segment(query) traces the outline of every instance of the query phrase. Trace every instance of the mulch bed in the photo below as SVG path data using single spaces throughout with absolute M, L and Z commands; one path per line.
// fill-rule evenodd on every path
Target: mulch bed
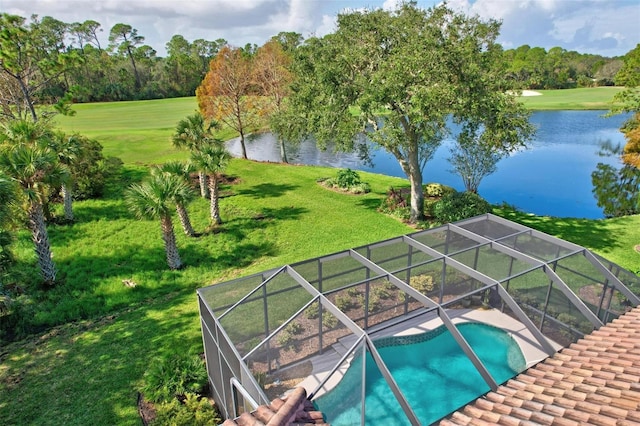
M 142 394 L 138 392 L 138 402 L 137 404 L 138 408 L 138 412 L 141 418 L 143 425 L 146 426 L 156 418 L 156 411 L 153 404 L 145 400 Z

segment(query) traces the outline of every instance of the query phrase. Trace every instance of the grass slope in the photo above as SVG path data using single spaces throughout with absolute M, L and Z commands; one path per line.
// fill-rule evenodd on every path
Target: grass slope
M 341 195 L 318 186 L 316 179 L 335 175 L 334 170 L 318 167 L 304 167 L 233 160 L 227 173 L 238 178 L 237 184 L 225 186 L 221 207 L 225 224 L 195 240 L 186 238 L 175 221 L 179 250 L 188 267 L 179 271 L 167 270 L 157 221 L 135 221 L 120 201 L 122 187 L 114 187 L 104 199 L 75 203 L 77 222 L 70 226 L 50 226 L 50 236 L 63 285 L 45 292 L 35 288 L 35 259 L 28 233 L 20 232 L 16 249 L 20 264 L 15 273 L 25 282 L 25 293 L 32 296 L 33 321 L 44 326 L 62 324 L 41 334 L 0 348 L 0 417 L 6 425 L 61 425 L 109 424 L 138 425 L 140 421 L 136 409 L 137 387 L 146 368 L 157 355 L 169 352 L 202 352 L 202 343 L 194 288 L 410 232 L 410 228 L 375 211 L 388 186 L 406 185 L 406 180 L 363 173 L 363 179 L 371 184 L 373 192 L 365 196 Z M 177 121 L 194 110 L 194 98 L 131 103 L 78 105 L 78 116 L 59 119 L 65 130 L 76 130 L 101 140 L 110 156 L 122 151 L 127 166 L 122 178 L 124 184 L 141 180 L 147 171 L 134 163 L 152 163 L 187 155 L 171 149 L 168 139 Z M 640 216 L 609 220 L 553 219 L 500 210 L 498 214 L 587 247 L 636 272 L 640 271 L 640 255 L 632 250 L 640 241 Z M 199 198 L 188 207 L 196 230 L 203 231 L 208 227 L 208 202 Z M 122 285 L 123 278 L 139 283 L 134 289 Z
M 535 110 L 609 110 L 612 105 L 614 95 L 624 89 L 617 87 L 598 87 L 596 88 L 585 88 L 554 90 L 536 90 L 543 95 L 537 96 L 525 96 L 518 98 L 528 109 Z

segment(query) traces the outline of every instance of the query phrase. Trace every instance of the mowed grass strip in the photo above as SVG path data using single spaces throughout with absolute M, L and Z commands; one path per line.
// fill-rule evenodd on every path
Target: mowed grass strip
M 195 97 L 154 100 L 99 103 L 77 104 L 72 107 L 76 113 L 72 116 L 57 116 L 56 120 L 61 129 L 69 133 L 77 132 L 99 141 L 103 146 L 105 155 L 118 157 L 127 164 L 155 164 L 177 159 L 187 159 L 188 153 L 172 147 L 171 138 L 179 121 L 184 118 L 195 113 L 198 109 L 197 102 Z M 226 140 L 236 135 L 230 129 L 224 128 L 215 133 L 217 137 Z
M 615 94 L 621 92 L 625 88 L 617 87 L 598 87 L 594 88 L 584 88 L 553 90 L 535 90 L 542 94 L 538 96 L 523 96 L 519 98 L 526 108 L 533 110 L 608 110 L 612 108 Z

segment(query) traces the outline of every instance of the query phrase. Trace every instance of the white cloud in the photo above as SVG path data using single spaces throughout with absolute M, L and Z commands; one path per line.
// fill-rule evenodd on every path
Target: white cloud
M 382 5 L 382 9 L 390 11 L 396 10 L 398 6 L 398 0 L 385 0 L 383 4 Z

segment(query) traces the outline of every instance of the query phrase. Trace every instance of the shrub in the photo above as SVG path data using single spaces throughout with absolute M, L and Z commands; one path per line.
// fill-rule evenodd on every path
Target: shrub
M 423 275 L 418 275 L 410 277 L 410 286 L 424 294 L 428 293 L 434 290 L 436 287 L 434 279 L 431 275 L 421 274 Z
M 315 302 L 310 305 L 309 306 L 305 312 L 305 316 L 309 319 L 314 319 L 318 318 L 319 314 L 319 302 Z
M 120 172 L 123 163 L 119 158 L 111 157 L 105 157 L 102 153 L 103 147 L 99 142 L 84 138 L 80 138 L 81 150 L 77 160 L 71 164 L 71 171 L 74 181 L 73 194 L 74 198 L 79 200 L 84 199 L 101 197 L 103 195 L 106 181 Z
M 360 183 L 360 184 L 352 186 L 349 188 L 349 192 L 353 193 L 354 194 L 365 194 L 370 192 L 371 190 L 370 185 L 365 182 Z
M 4 340 L 9 341 L 18 339 L 42 329 L 34 324 L 34 318 L 36 317 L 38 305 L 32 298 L 23 294 L 16 296 L 5 290 L 0 295 L 0 299 L 4 299 L 3 308 L 3 312 L 0 312 L 0 341 Z
M 374 313 L 380 309 L 381 307 L 380 299 L 379 298 L 375 292 L 372 292 L 369 297 L 368 302 L 368 313 Z
M 388 299 L 390 296 L 390 291 L 386 288 L 383 286 L 377 286 L 372 290 L 372 294 L 378 298 L 381 299 Z
M 361 184 L 361 180 L 360 176 L 358 172 L 348 168 L 346 169 L 342 169 L 337 172 L 336 182 L 337 186 L 344 189 L 348 189 L 354 186 Z
M 350 310 L 351 309 L 356 307 L 356 302 L 355 304 L 352 298 L 352 297 L 347 294 L 343 294 L 345 295 L 337 295 L 335 299 L 335 303 L 338 308 L 342 311 L 345 312 Z
M 557 320 L 561 322 L 570 327 L 574 327 L 578 325 L 578 322 L 574 316 L 568 313 L 562 312 L 564 313 L 560 313 L 557 317 Z
M 454 222 L 471 217 L 487 213 L 492 210 L 491 206 L 488 202 L 478 195 L 470 192 L 455 192 L 443 196 L 433 207 L 433 214 L 435 219 L 442 223 Z
M 282 348 L 287 349 L 292 349 L 294 346 L 294 339 L 293 335 L 289 332 L 285 328 L 278 336 L 276 340 L 277 342 Z
M 451 193 L 456 192 L 452 187 L 438 183 L 429 183 L 423 186 L 423 192 L 425 197 L 441 197 L 447 194 Z
M 202 393 L 208 383 L 208 378 L 205 365 L 198 355 L 174 354 L 154 360 L 144 374 L 144 382 L 140 390 L 150 402 L 166 402 L 179 396 L 183 396 L 189 393 Z
M 331 329 L 337 326 L 338 322 L 337 318 L 331 314 L 327 313 L 323 315 L 322 323 L 326 328 Z
M 355 287 L 349 287 L 351 288 L 347 289 L 347 294 L 352 297 L 356 297 L 360 295 L 360 291 Z
M 304 328 L 299 322 L 293 321 L 286 325 L 277 338 L 277 343 L 286 349 L 296 349 L 295 345 L 296 341 L 294 336 L 303 332 L 304 332 Z
M 360 176 L 356 171 L 349 169 L 343 169 L 338 171 L 336 178 L 330 178 L 323 181 L 324 185 L 329 187 L 336 188 L 356 194 L 366 193 L 370 192 L 370 186 L 367 182 L 362 182 Z
M 283 329 L 293 335 L 299 334 L 303 332 L 304 331 L 304 327 L 299 323 L 295 321 L 291 322 Z
M 186 393 L 183 403 L 176 399 L 156 405 L 156 418 L 149 424 L 154 425 L 162 425 L 183 426 L 194 425 L 199 426 L 220 424 L 222 420 L 215 409 L 207 398 L 203 398 L 193 393 Z

